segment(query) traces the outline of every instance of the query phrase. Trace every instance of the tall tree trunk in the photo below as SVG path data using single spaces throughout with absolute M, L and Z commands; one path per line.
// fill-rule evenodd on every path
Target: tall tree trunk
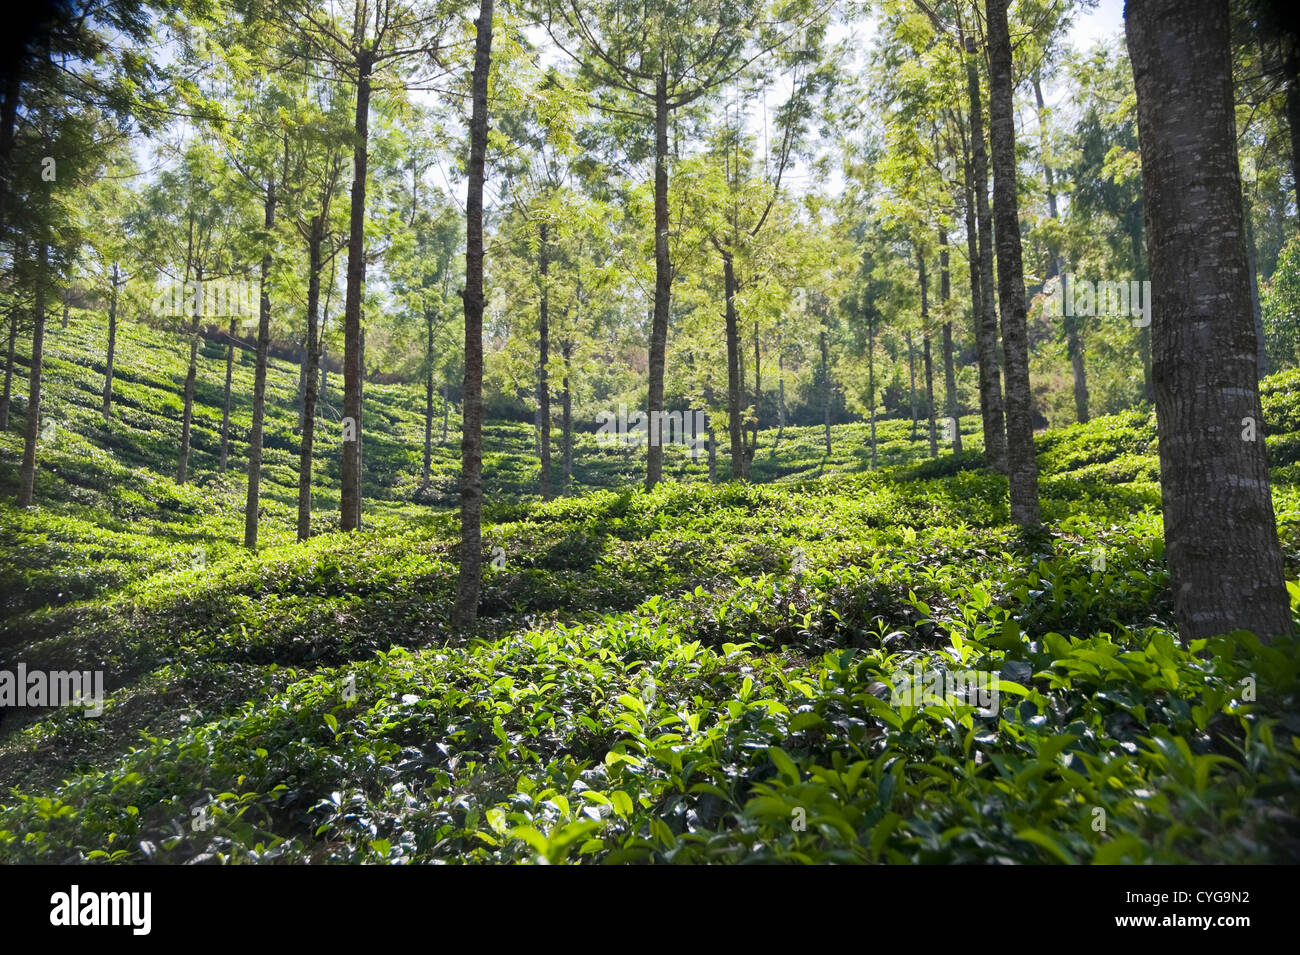
M 261 260 L 259 316 L 251 431 L 249 440 L 244 545 L 254 551 L 257 545 L 261 470 L 264 436 L 265 397 L 270 331 L 269 327 L 271 310 L 269 280 L 272 258 L 269 246 Z M 277 197 L 275 181 L 272 177 L 267 186 L 264 203 L 264 227 L 269 238 L 274 226 Z
M 192 433 L 193 405 L 197 371 L 201 303 L 203 296 L 203 267 L 198 265 L 195 270 L 197 290 L 190 332 L 190 348 L 186 379 L 184 389 L 182 432 L 176 482 L 183 485 L 187 482 Z M 188 280 L 189 270 L 188 266 L 185 273 Z
M 1126 30 L 1135 82 L 1153 308 L 1154 380 L 1166 549 L 1180 634 L 1187 641 L 1245 628 L 1264 641 L 1290 634 L 1292 627 L 1270 486 L 1257 374 L 1241 204 L 1226 0 L 1146 0 L 1126 7 Z
M 759 420 L 761 412 L 761 357 L 758 321 L 755 319 L 753 338 L 755 366 L 754 385 L 754 421 L 752 426 L 751 439 L 746 453 L 745 476 L 749 478 L 752 464 L 757 449 L 759 429 Z
M 923 342 L 923 365 L 925 378 L 926 400 L 926 413 L 928 424 L 928 435 L 931 458 L 936 458 L 938 454 L 933 385 L 933 372 L 929 320 L 928 297 L 928 283 L 923 254 L 919 246 L 917 250 L 918 264 L 918 276 L 920 288 L 922 330 Z
M 324 215 L 318 215 L 313 218 L 309 238 L 309 267 L 306 324 L 306 365 L 304 374 L 303 421 L 300 437 L 297 536 L 298 541 L 306 540 L 311 533 L 312 487 L 314 435 L 318 397 L 317 390 L 317 364 L 323 351 L 321 344 L 318 317 L 322 268 L 321 251 L 324 238 Z
M 712 413 L 706 413 L 707 456 L 708 466 L 708 478 L 710 483 L 717 483 L 717 465 L 716 442 L 712 421 Z M 711 409 L 714 405 L 715 394 L 710 380 L 706 379 L 704 393 L 706 408 Z
M 977 229 L 979 274 L 979 305 L 974 319 L 980 368 L 981 403 L 984 414 L 984 434 L 986 461 L 996 471 L 1007 473 L 1007 438 L 1000 370 L 998 360 L 998 330 L 994 288 L 992 219 L 988 201 L 988 160 L 985 145 L 979 78 L 976 65 L 977 53 L 974 38 L 966 38 L 971 145 L 971 161 L 966 165 L 971 177 L 969 188 L 974 199 L 973 207 Z
M 539 430 L 539 454 L 541 466 L 541 495 L 544 501 L 553 498 L 551 456 L 551 416 L 548 374 L 549 354 L 549 249 L 548 245 L 549 233 L 547 226 L 544 222 L 539 229 L 539 248 L 538 269 L 541 286 L 539 308 L 539 355 L 538 378 Z
M 449 401 L 449 384 L 444 376 L 442 383 L 442 409 L 443 413 L 442 428 L 440 443 L 445 445 L 448 438 L 448 423 L 450 402 Z
M 824 433 L 826 453 L 828 458 L 832 453 L 831 428 L 831 411 L 832 389 L 829 366 L 829 346 L 827 329 L 823 320 L 820 331 L 821 368 L 823 383 Z
M 482 319 L 484 304 L 483 273 L 483 193 L 485 157 L 488 127 L 487 98 L 494 0 L 481 0 L 479 16 L 476 22 L 476 46 L 472 88 L 472 104 L 466 209 L 467 223 L 466 240 L 466 286 L 463 295 L 465 318 L 465 368 L 463 398 L 461 501 L 461 525 L 458 582 L 452 621 L 454 627 L 463 630 L 472 628 L 476 622 L 481 580 L 482 550 L 481 531 L 482 475 L 482 378 L 483 372 Z
M 107 339 L 105 381 L 102 393 L 102 414 L 106 419 L 110 418 L 113 393 L 113 381 L 116 343 L 118 295 L 120 283 L 120 274 L 118 264 L 114 262 L 112 269 Z
M 940 289 L 941 308 L 945 319 L 942 328 L 942 342 L 945 385 L 945 415 L 949 418 L 952 428 L 952 443 L 954 455 L 960 455 L 962 451 L 959 404 L 956 390 L 954 348 L 949 309 L 951 290 L 949 243 L 946 226 L 941 225 L 939 233 Z
M 17 335 L 19 326 L 19 315 L 18 308 L 13 308 L 9 315 L 9 330 L 6 354 L 6 359 L 3 392 L 0 396 L 0 433 L 8 430 L 10 416 L 12 383 Z
M 425 309 L 426 328 L 425 383 L 426 387 L 424 446 L 422 480 L 422 487 L 427 487 L 431 479 L 431 466 L 434 396 L 434 315 L 431 309 Z
M 562 487 L 566 494 L 572 485 L 572 452 L 573 448 L 572 429 L 572 399 L 570 387 L 572 340 L 566 335 L 561 344 L 561 350 L 564 366 L 561 397 L 562 451 Z
M 359 57 L 357 67 L 358 82 L 355 109 L 355 134 L 344 321 L 344 419 L 351 419 L 353 440 L 343 442 L 341 477 L 341 530 L 348 531 L 360 529 L 362 505 L 360 452 L 362 428 L 361 411 L 362 398 L 361 313 L 365 276 L 365 209 L 368 160 L 368 118 L 371 87 L 372 54 L 366 49 Z
M 868 321 L 868 390 L 871 449 L 871 469 L 876 469 L 878 463 L 877 450 L 876 405 L 876 393 L 874 373 L 874 356 L 875 322 L 874 319 Z
M 655 175 L 654 186 L 655 276 L 654 307 L 649 352 L 648 410 L 651 430 L 658 431 L 663 408 L 667 328 L 669 316 L 672 275 L 669 253 L 668 236 L 670 225 L 668 198 L 668 121 L 669 111 L 666 73 L 661 71 L 656 82 L 655 109 Z M 663 449 L 661 441 L 653 435 L 648 447 L 646 489 L 651 490 L 662 478 Z
M 1016 184 L 1012 65 L 1007 13 L 1008 0 L 986 0 L 990 71 L 990 137 L 994 175 L 994 212 L 996 223 L 997 269 L 1006 382 L 1005 392 L 1011 520 L 1023 528 L 1036 528 L 1041 523 L 1033 429 L 1033 409 L 1030 382 L 1026 306 Z
M 723 252 L 723 264 L 725 301 L 724 305 L 728 369 L 728 428 L 730 441 L 731 479 L 739 480 L 745 477 L 744 437 L 741 416 L 741 362 L 737 312 L 735 307 L 736 283 L 733 258 L 729 252 Z
M 229 453 L 233 371 L 234 357 L 236 344 L 237 318 L 232 315 L 229 322 L 227 334 L 228 338 L 223 397 L 223 413 L 221 430 L 219 472 L 223 474 L 227 471 Z
M 911 425 L 910 440 L 917 440 L 919 414 L 916 384 L 915 361 L 915 349 L 911 330 L 909 328 L 905 333 L 905 341 L 908 355 L 910 408 L 911 416 Z
M 45 305 L 48 255 L 48 243 L 41 241 L 38 248 L 35 294 L 34 323 L 30 364 L 29 394 L 26 411 L 26 425 L 24 451 L 21 467 L 18 506 L 29 507 L 33 504 L 36 458 L 36 447 L 40 432 L 40 416 L 43 363 L 43 343 L 45 327 Z

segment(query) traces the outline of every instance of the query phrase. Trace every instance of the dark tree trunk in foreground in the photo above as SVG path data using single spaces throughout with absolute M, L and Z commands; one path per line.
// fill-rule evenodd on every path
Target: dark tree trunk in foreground
M 539 428 L 539 455 L 541 467 L 541 495 L 544 501 L 553 497 L 551 450 L 551 415 L 548 373 L 549 353 L 549 252 L 548 244 L 549 230 L 544 222 L 539 229 L 539 252 L 538 269 L 541 286 L 539 308 L 539 355 L 538 378 Z
M 966 41 L 971 144 L 971 161 L 966 165 L 971 177 L 970 189 L 977 230 L 979 273 L 979 306 L 975 314 L 975 325 L 980 371 L 981 404 L 984 411 L 984 435 L 986 459 L 989 466 L 1002 473 L 1007 472 L 1007 439 L 1000 371 L 997 355 L 998 331 L 994 291 L 992 219 L 988 203 L 988 163 L 985 144 L 975 42 L 969 37 Z
M 355 109 L 355 133 L 344 320 L 344 418 L 352 420 L 354 440 L 343 441 L 341 477 L 341 530 L 348 531 L 359 529 L 361 524 L 361 406 L 362 400 L 361 311 L 365 277 L 365 209 L 368 160 L 368 117 L 371 86 L 371 53 L 363 52 L 358 62 L 358 82 Z
M 945 414 L 950 420 L 952 431 L 951 437 L 954 455 L 960 455 L 962 451 L 959 405 L 956 391 L 954 351 L 952 324 L 948 319 L 951 294 L 950 261 L 947 230 L 942 225 L 939 231 L 940 291 L 941 306 L 945 319 L 942 329 L 942 341 L 945 384 Z
M 476 48 L 473 78 L 467 199 L 466 286 L 463 295 L 465 318 L 465 367 L 463 401 L 461 498 L 461 526 L 457 591 L 453 613 L 453 626 L 461 630 L 471 628 L 476 623 L 482 568 L 481 515 L 482 491 L 482 377 L 483 373 L 482 318 L 484 305 L 483 196 L 485 156 L 488 127 L 487 98 L 494 0 L 482 0 L 476 24 Z
M 663 402 L 667 328 L 669 316 L 672 275 L 668 239 L 670 224 L 668 200 L 668 119 L 669 111 L 666 74 L 661 72 L 656 81 L 655 110 L 655 169 L 654 192 L 655 256 L 655 284 L 653 318 L 649 347 L 648 409 L 651 431 L 651 439 L 648 446 L 646 489 L 652 489 L 662 478 L 663 447 L 654 433 L 659 422 L 657 413 L 663 413 Z
M 269 281 L 272 258 L 269 248 L 264 254 L 261 263 L 259 317 L 251 429 L 249 441 L 244 545 L 251 550 L 257 546 L 261 470 L 263 447 L 265 408 L 265 394 L 270 331 L 269 327 L 271 311 Z M 273 178 L 268 184 L 264 202 L 264 227 L 269 238 L 274 226 L 276 203 L 276 184 Z
M 1223 0 L 1147 0 L 1126 6 L 1126 29 L 1136 88 L 1153 310 L 1153 359 L 1166 548 L 1178 624 L 1184 641 L 1242 628 L 1265 640 L 1291 633 L 1292 627 L 1269 481 L 1258 386 L 1238 164 L 1229 45 L 1228 4 Z
M 1036 460 L 1033 435 L 1033 413 L 1029 371 L 1029 352 L 1021 241 L 1016 190 L 1015 139 L 1011 48 L 1007 20 L 1008 0 L 986 0 L 990 70 L 990 136 L 994 174 L 994 206 L 998 275 L 998 288 L 1005 367 L 1005 390 L 1008 468 L 1011 521 L 1024 528 L 1035 528 L 1041 523 Z
M 48 257 L 48 245 L 43 241 L 38 248 L 35 295 L 34 323 L 30 365 L 30 383 L 26 414 L 26 426 L 23 458 L 21 466 L 18 506 L 29 507 L 33 504 L 36 455 L 36 447 L 40 432 L 40 415 L 43 363 L 43 342 L 45 326 L 45 288 Z
M 306 540 L 311 534 L 312 485 L 314 432 L 318 399 L 318 385 L 317 364 L 322 353 L 318 318 L 321 278 L 321 250 L 323 242 L 324 218 L 319 215 L 313 218 L 309 238 L 309 276 L 307 302 L 306 363 L 304 375 L 303 420 L 300 438 L 297 540 Z
M 118 291 L 120 284 L 120 274 L 118 264 L 114 263 L 112 270 L 107 339 L 105 380 L 102 396 L 102 414 L 106 419 L 110 417 L 112 404 L 117 322 Z

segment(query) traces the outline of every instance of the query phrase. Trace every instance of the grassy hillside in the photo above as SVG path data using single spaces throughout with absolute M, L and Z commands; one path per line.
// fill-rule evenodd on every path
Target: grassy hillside
M 175 337 L 128 322 L 123 329 L 115 419 L 99 417 L 104 330 L 87 314 L 48 336 L 48 414 L 59 426 L 41 452 L 36 510 L 14 509 L 22 415 L 0 439 L 1 665 L 104 670 L 109 699 L 97 720 L 71 711 L 6 710 L 0 733 L 0 861 L 767 861 L 1244 862 L 1300 860 L 1300 688 L 1295 644 L 1263 648 L 1243 633 L 1184 650 L 1175 639 L 1161 537 L 1153 416 L 1135 411 L 1040 436 L 1044 519 L 1053 535 L 1024 540 L 1007 522 L 1006 480 L 978 471 L 979 453 L 930 461 L 903 421 L 881 423 L 881 469 L 870 472 L 866 425 L 837 426 L 829 459 L 817 428 L 763 434 L 752 485 L 709 485 L 704 466 L 669 448 L 670 484 L 640 493 L 641 454 L 597 446 L 590 422 L 575 454 L 576 495 L 541 504 L 530 427 L 497 423 L 485 429 L 485 546 L 502 548 L 505 567 L 487 570 L 479 633 L 452 632 L 457 434 L 436 448 L 433 489 L 421 493 L 422 396 L 397 386 L 367 385 L 367 530 L 294 542 L 296 368 L 277 361 L 271 368 L 261 551 L 242 549 L 243 444 L 236 440 L 230 474 L 215 474 L 224 351 L 204 345 L 191 487 L 173 484 L 185 356 Z M 1265 407 L 1288 581 L 1300 576 L 1300 374 L 1268 380 Z M 953 700 L 914 706 L 891 699 L 896 672 L 923 670 L 992 672 L 1001 678 L 996 719 Z M 338 438 L 328 406 L 317 462 L 316 526 L 329 529 L 337 508 Z M 235 434 L 242 440 L 251 412 L 252 362 L 245 355 L 236 373 Z M 962 432 L 978 447 L 977 420 L 965 419 Z

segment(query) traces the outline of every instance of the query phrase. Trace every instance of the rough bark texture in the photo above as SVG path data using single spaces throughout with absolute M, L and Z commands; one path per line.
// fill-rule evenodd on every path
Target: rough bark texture
M 1231 83 L 1228 10 L 1226 0 L 1146 0 L 1126 7 L 1126 29 L 1135 81 L 1153 308 L 1153 357 L 1166 553 L 1172 579 L 1176 619 L 1185 641 L 1243 628 L 1265 640 L 1291 633 L 1292 628 L 1270 488 L 1257 379 Z M 1254 440 L 1247 440 L 1247 418 L 1255 424 Z
M 962 451 L 962 441 L 960 429 L 960 415 L 955 378 L 954 346 L 952 332 L 952 322 L 947 320 L 951 291 L 950 264 L 948 238 L 946 228 L 941 226 L 939 232 L 940 300 L 945 319 L 942 329 L 942 341 L 945 384 L 945 413 L 952 423 L 952 442 L 954 455 L 960 455 Z
M 317 364 L 322 353 L 318 318 L 321 278 L 321 255 L 324 227 L 323 217 L 315 216 L 309 235 L 309 274 L 307 302 L 306 365 L 304 372 L 303 418 L 300 439 L 297 532 L 297 540 L 306 540 L 311 534 L 312 484 L 314 433 L 318 397 L 317 390 L 318 385 Z
M 654 192 L 655 256 L 655 286 L 653 315 L 649 349 L 648 413 L 653 427 L 664 407 L 663 402 L 667 328 L 669 316 L 672 275 L 669 253 L 668 236 L 670 225 L 668 198 L 668 123 L 669 111 L 666 74 L 661 71 L 656 82 L 655 109 L 655 169 Z M 647 452 L 646 490 L 652 489 L 662 478 L 663 447 L 659 440 L 650 440 Z
M 368 160 L 368 118 L 371 87 L 372 56 L 367 52 L 359 57 L 357 93 L 355 111 L 355 134 L 344 321 L 344 417 L 353 421 L 355 440 L 343 442 L 341 477 L 341 530 L 348 531 L 359 529 L 361 522 L 361 379 L 362 371 L 361 348 L 361 309 L 365 275 L 365 209 Z
M 1023 528 L 1036 528 L 1041 524 L 1036 459 L 1033 436 L 1033 409 L 1030 382 L 1026 306 L 1016 184 L 1015 139 L 1011 48 L 1007 20 L 1007 0 L 986 0 L 990 72 L 990 138 L 994 176 L 994 196 L 999 298 L 1006 384 L 1005 392 L 1008 472 L 1012 521 Z
M 976 48 L 973 38 L 966 38 L 967 72 L 971 142 L 971 156 L 967 168 L 971 176 L 970 185 L 977 235 L 979 271 L 979 305 L 974 317 L 980 370 L 981 403 L 984 414 L 984 435 L 986 460 L 993 469 L 1003 473 L 1007 472 L 1007 440 L 1000 371 L 997 354 L 998 335 L 996 305 L 994 296 L 992 219 L 988 203 L 988 162 L 985 144 L 979 80 L 976 64 Z
M 486 146 L 488 128 L 487 99 L 494 0 L 481 0 L 479 16 L 476 22 L 476 48 L 473 78 L 466 211 L 466 284 L 463 296 L 465 323 L 461 490 L 461 529 L 457 591 L 453 612 L 453 626 L 463 630 L 474 627 L 481 584 L 482 554 L 481 526 L 482 482 L 482 379 L 483 369 L 482 320 L 484 305 L 483 270 L 483 195 Z
M 18 505 L 23 508 L 33 504 L 36 457 L 36 447 L 40 432 L 40 415 L 43 363 L 43 344 L 45 325 L 45 288 L 48 257 L 48 245 L 43 242 L 38 245 L 34 312 L 33 316 L 34 324 L 30 364 L 29 395 L 26 410 L 26 428 L 23 458 L 21 466 Z

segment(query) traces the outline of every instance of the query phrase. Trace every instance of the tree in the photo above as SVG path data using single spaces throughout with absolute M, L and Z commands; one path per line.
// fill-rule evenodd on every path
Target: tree
M 482 396 L 483 362 L 482 325 L 484 306 L 483 270 L 484 266 L 483 193 L 488 132 L 488 82 L 491 63 L 494 0 L 482 0 L 476 24 L 475 58 L 472 79 L 472 103 L 466 210 L 466 280 L 463 295 L 465 318 L 465 369 L 462 404 L 462 451 L 459 570 L 452 622 L 459 629 L 471 629 L 476 621 L 482 569 L 481 516 L 482 490 Z
M 1292 633 L 1292 625 L 1273 507 L 1263 433 L 1234 119 L 1227 0 L 1148 0 L 1127 6 L 1125 20 L 1136 91 L 1153 307 L 1153 363 L 1166 546 L 1179 631 L 1186 642 L 1244 628 L 1265 641 Z
M 1011 47 L 1007 14 L 1008 0 L 986 0 L 990 83 L 990 137 L 994 177 L 994 211 L 996 231 L 998 286 L 1006 381 L 1007 458 L 1012 521 L 1024 528 L 1036 528 L 1041 524 L 1033 430 L 1033 408 L 1029 377 L 1029 347 L 1026 323 L 1026 307 L 1016 179 L 1015 140 Z

